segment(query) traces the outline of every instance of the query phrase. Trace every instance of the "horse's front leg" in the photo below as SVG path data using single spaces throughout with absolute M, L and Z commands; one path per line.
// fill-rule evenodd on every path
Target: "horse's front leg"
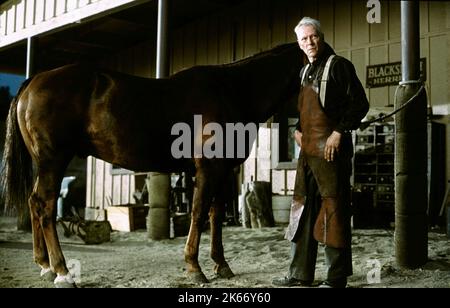
M 224 278 L 229 278 L 234 277 L 234 275 L 225 259 L 224 255 L 224 251 L 222 239 L 222 225 L 225 214 L 225 204 L 222 198 L 218 197 L 214 202 L 210 209 L 209 216 L 210 216 L 211 248 L 211 257 L 215 263 L 214 272 L 217 277 Z
M 187 278 L 196 283 L 207 283 L 208 280 L 202 271 L 198 261 L 200 239 L 202 230 L 206 220 L 211 199 L 210 189 L 204 172 L 200 171 L 197 171 L 196 178 L 196 185 L 193 198 L 193 206 L 191 214 L 191 223 L 187 241 L 184 250 L 185 256 L 185 260 L 187 264 Z

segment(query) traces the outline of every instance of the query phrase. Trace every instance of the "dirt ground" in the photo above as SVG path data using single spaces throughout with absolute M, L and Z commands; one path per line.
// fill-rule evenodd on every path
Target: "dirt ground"
M 202 285 L 190 284 L 184 277 L 184 263 L 183 250 L 186 237 L 160 241 L 147 240 L 147 232 L 143 230 L 128 233 L 115 231 L 111 235 L 111 241 L 98 245 L 86 245 L 76 236 L 66 238 L 59 232 L 64 254 L 71 267 L 78 273 L 78 287 L 85 288 L 272 288 L 271 281 L 273 277 L 286 275 L 289 261 L 289 243 L 283 239 L 285 226 L 259 229 L 248 229 L 234 226 L 224 228 L 224 243 L 225 255 L 236 276 L 230 279 L 216 279 L 213 274 L 213 263 L 209 256 L 209 231 L 202 235 L 199 260 L 205 274 L 210 279 L 210 283 Z M 354 275 L 349 278 L 348 286 L 352 288 L 450 288 L 450 242 L 444 233 L 430 232 L 428 247 L 429 262 L 421 268 L 413 270 L 401 269 L 396 265 L 394 251 L 393 230 L 353 230 L 353 259 Z M 53 283 L 41 281 L 39 277 L 39 267 L 32 262 L 32 241 L 31 234 L 16 231 L 14 219 L 1 217 L 0 222 L 0 288 L 53 288 Z M 319 282 L 326 278 L 323 251 L 320 247 L 315 279 Z

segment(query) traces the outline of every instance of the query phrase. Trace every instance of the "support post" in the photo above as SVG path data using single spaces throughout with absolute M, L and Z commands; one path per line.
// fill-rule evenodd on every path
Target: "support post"
M 169 0 L 158 0 L 158 14 L 157 37 L 157 48 L 156 71 L 156 78 L 164 78 L 169 76 Z
M 395 144 L 395 248 L 397 264 L 401 267 L 413 269 L 419 267 L 427 262 L 427 204 L 427 103 L 426 94 L 424 90 L 414 101 L 395 116 L 396 131 Z M 401 32 L 402 54 L 402 79 L 396 101 L 396 109 L 402 106 L 420 89 L 420 56 L 419 5 L 418 1 L 401 1 Z
M 153 172 L 148 175 L 147 185 L 149 196 L 149 205 L 150 207 L 147 219 L 147 227 L 148 237 L 154 240 L 160 240 L 170 238 L 170 193 L 171 189 L 170 180 L 170 174 L 155 173 Z M 157 41 L 156 78 L 164 78 L 169 76 L 169 33 L 168 29 L 169 21 L 169 0 L 158 0 L 158 18 Z
M 37 38 L 33 37 L 28 37 L 27 40 L 27 44 L 26 73 L 26 79 L 30 78 L 32 76 L 36 73 L 36 64 L 35 57 L 37 46 Z

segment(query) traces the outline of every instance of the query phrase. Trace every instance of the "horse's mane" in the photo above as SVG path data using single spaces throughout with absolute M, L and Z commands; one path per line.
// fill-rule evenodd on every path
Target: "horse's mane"
M 223 64 L 223 66 L 230 67 L 243 65 L 265 57 L 277 55 L 286 51 L 294 47 L 295 45 L 297 48 L 298 44 L 295 42 L 291 42 L 293 43 L 287 43 L 279 45 L 273 48 L 256 54 L 240 60 L 238 60 L 234 62 L 226 64 Z

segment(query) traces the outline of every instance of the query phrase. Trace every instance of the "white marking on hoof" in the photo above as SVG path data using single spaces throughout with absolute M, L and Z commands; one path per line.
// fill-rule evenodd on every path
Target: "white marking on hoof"
M 41 270 L 40 275 L 41 279 L 42 279 L 46 281 L 52 281 L 56 278 L 56 274 L 49 268 L 47 268 L 41 267 Z
M 45 275 L 49 272 L 51 272 L 51 270 L 52 269 L 48 268 L 41 267 L 40 277 L 41 275 L 41 277 Z
M 54 281 L 55 286 L 58 288 L 72 288 L 76 287 L 75 283 L 70 273 L 65 274 L 67 275 L 62 275 L 58 274 Z

